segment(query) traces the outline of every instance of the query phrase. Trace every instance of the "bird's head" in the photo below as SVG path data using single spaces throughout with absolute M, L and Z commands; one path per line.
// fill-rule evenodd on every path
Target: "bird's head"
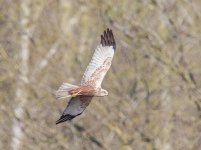
M 101 89 L 100 95 L 103 96 L 107 96 L 108 95 L 108 91 L 103 89 Z

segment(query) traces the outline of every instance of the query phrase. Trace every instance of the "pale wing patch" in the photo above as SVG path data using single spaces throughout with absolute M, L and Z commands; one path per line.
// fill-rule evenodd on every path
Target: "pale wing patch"
M 92 76 L 96 71 L 97 73 L 97 69 L 102 70 L 100 69 L 104 69 L 100 67 L 103 66 L 104 62 L 109 58 L 110 58 L 110 62 L 111 62 L 114 54 L 114 50 L 113 46 L 104 46 L 104 47 L 100 44 L 95 51 L 92 57 L 91 61 L 88 66 L 83 76 L 81 83 L 81 85 L 85 84 L 86 82 L 91 80 Z M 99 85 L 102 83 L 97 84 Z M 109 69 L 108 67 L 107 71 Z M 104 78 L 104 75 L 103 76 Z
M 89 81 L 85 82 L 86 85 L 92 85 L 97 88 L 101 87 L 101 84 L 105 76 L 111 65 L 112 58 L 110 57 L 108 57 L 101 66 L 96 69 L 95 71 L 91 76 Z

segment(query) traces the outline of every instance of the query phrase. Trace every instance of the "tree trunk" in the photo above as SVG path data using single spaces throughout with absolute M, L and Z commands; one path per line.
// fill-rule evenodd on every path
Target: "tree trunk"
M 30 50 L 29 49 L 30 41 L 29 37 L 30 33 L 29 21 L 30 15 L 30 0 L 21 0 L 21 5 L 20 23 L 21 27 L 20 44 L 21 49 L 18 51 L 20 51 L 19 55 L 20 53 L 19 59 L 20 57 L 19 64 L 19 73 L 17 79 L 16 99 L 15 100 L 17 104 L 15 109 L 14 112 L 15 118 L 13 119 L 12 132 L 11 148 L 14 150 L 16 150 L 20 149 L 21 142 L 23 138 L 23 133 L 22 129 L 24 125 L 23 121 L 24 111 L 24 107 L 27 100 L 26 84 L 29 83 L 28 75 L 29 69 L 28 62 L 29 58 L 29 54 Z

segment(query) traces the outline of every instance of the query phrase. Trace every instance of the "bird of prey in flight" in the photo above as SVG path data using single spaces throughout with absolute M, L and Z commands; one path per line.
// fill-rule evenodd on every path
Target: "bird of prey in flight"
M 79 86 L 70 84 L 68 83 L 63 83 L 60 87 L 56 92 L 56 97 L 59 99 L 63 98 L 72 97 L 71 98 L 68 104 L 60 118 L 56 121 L 56 125 L 57 124 L 64 122 L 68 120 L 71 120 L 77 116 L 82 114 L 82 113 L 90 103 L 93 97 L 96 96 L 101 97 L 106 96 L 108 95 L 108 91 L 104 89 L 101 88 L 101 84 L 105 76 L 111 65 L 112 60 L 113 58 L 114 52 L 116 49 L 116 45 L 112 30 L 107 28 L 101 36 L 101 41 L 100 43 L 95 50 L 95 51 L 89 64 L 87 67 L 80 84 Z

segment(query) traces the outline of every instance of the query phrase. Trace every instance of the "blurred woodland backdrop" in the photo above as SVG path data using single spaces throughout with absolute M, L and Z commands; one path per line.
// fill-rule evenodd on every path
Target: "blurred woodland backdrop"
M 90 150 L 98 149 L 143 150 L 198 150 L 201 146 L 201 18 L 201 0 L 115 0 L 111 1 L 105 0 L 18 0 L 0 0 L 0 149 L 25 150 L 38 150 L 55 149 L 60 150 L 64 149 L 75 150 L 83 149 Z M 95 98 L 83 114 L 72 121 L 57 125 L 54 123 L 60 116 L 67 103 L 67 100 L 56 100 L 54 93 L 63 82 L 69 82 L 75 84 L 79 84 L 82 76 L 100 39 L 100 34 L 108 27 L 112 29 L 116 38 L 117 48 L 113 61 L 112 66 L 103 82 L 103 87 L 109 91 L 109 96 L 102 98 Z

